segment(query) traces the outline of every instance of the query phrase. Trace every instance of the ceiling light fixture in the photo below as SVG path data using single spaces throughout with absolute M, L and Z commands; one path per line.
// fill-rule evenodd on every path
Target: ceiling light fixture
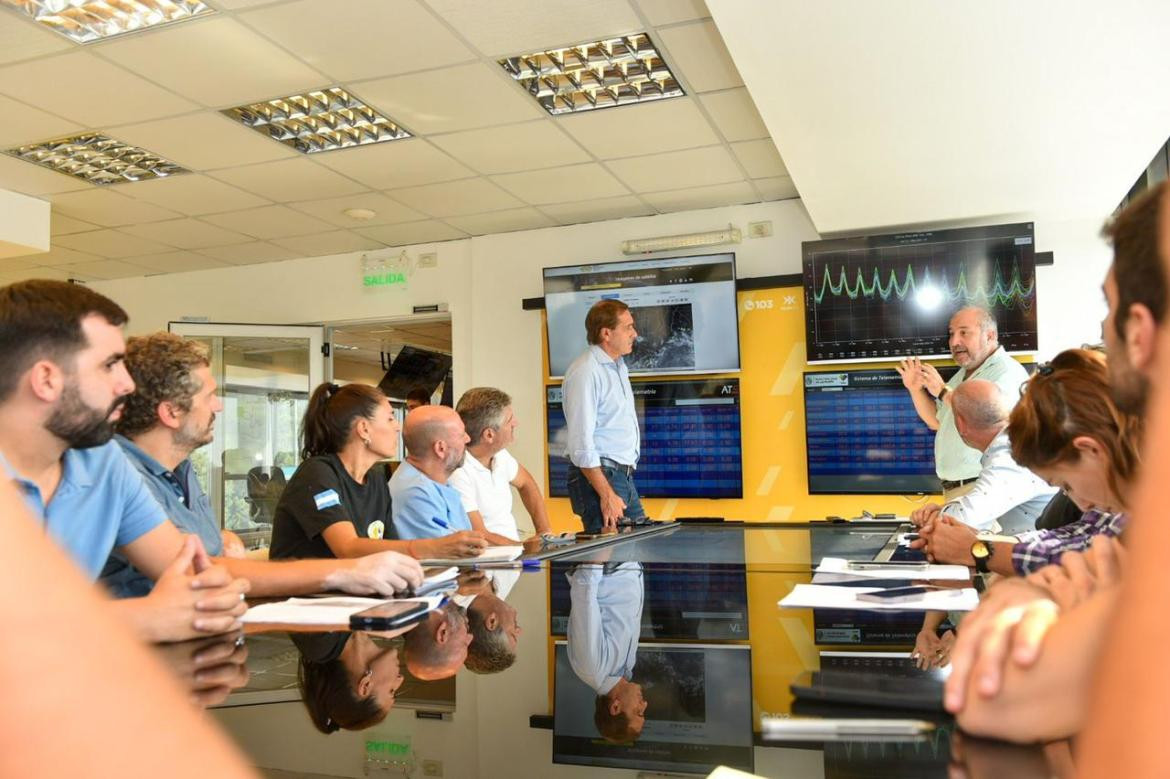
M 647 34 L 637 33 L 621 37 L 502 59 L 498 62 L 510 76 L 521 84 L 547 112 L 554 115 L 599 109 L 685 95 L 684 91 Z
M 409 138 L 411 134 L 340 87 L 339 86 L 223 110 L 223 114 L 275 140 L 307 154 Z
M 621 250 L 626 255 L 649 253 L 667 250 L 685 249 L 741 242 L 742 236 L 739 229 L 729 224 L 727 228 L 719 230 L 622 241 Z
M 346 208 L 342 213 L 349 218 L 360 221 L 367 221 L 373 219 L 377 215 L 374 210 L 363 208 Z
M 215 12 L 210 6 L 197 0 L 0 0 L 0 5 L 7 6 L 27 16 L 75 42 L 84 44 L 159 26 L 183 21 Z
M 98 133 L 87 133 L 76 136 L 41 142 L 7 150 L 7 154 L 98 185 L 105 185 L 169 177 L 190 172 L 186 169 L 151 152 L 116 140 Z

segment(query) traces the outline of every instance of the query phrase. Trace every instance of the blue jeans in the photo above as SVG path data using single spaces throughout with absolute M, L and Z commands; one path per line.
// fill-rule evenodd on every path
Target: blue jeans
M 572 509 L 582 520 L 585 532 L 590 533 L 599 533 L 603 525 L 603 518 L 600 505 L 600 498 L 580 469 L 570 463 L 567 478 L 567 487 Z M 646 515 L 633 480 L 625 471 L 602 464 L 601 470 L 613 490 L 626 504 L 625 516 L 634 519 L 643 519 Z

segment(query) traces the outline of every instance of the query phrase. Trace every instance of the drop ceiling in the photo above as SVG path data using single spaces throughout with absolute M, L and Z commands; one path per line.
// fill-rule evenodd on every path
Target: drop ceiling
M 671 211 L 797 197 L 791 178 L 702 0 L 345 0 L 210 0 L 217 14 L 88 45 L 75 44 L 6 8 L 0 11 L 0 147 L 6 149 L 83 132 L 98 132 L 157 154 L 193 172 L 161 179 L 98 186 L 0 154 L 0 187 L 52 202 L 52 250 L 0 261 L 0 284 L 31 275 L 94 280 L 248 264 Z M 681 97 L 572 115 L 550 116 L 496 64 L 501 57 L 642 31 L 649 33 L 687 93 Z M 305 156 L 220 114 L 222 109 L 339 85 L 411 132 L 410 138 Z M 343 214 L 353 208 L 373 210 L 377 216 L 362 223 Z

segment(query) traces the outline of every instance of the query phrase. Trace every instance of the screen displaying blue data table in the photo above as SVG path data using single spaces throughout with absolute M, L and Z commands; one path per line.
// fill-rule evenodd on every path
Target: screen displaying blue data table
M 934 494 L 941 490 L 934 463 L 934 433 L 917 415 L 912 399 L 894 370 L 819 372 L 804 374 L 804 388 L 809 494 Z M 952 376 L 956 368 L 939 369 L 944 377 Z
M 632 386 L 641 436 L 641 452 L 635 476 L 635 483 L 641 497 L 700 498 L 741 498 L 743 490 L 740 400 L 740 388 L 738 379 L 725 380 L 633 382 Z M 567 497 L 566 481 L 569 462 L 564 455 L 567 439 L 562 388 L 558 385 L 547 387 L 547 411 L 549 494 L 555 497 Z

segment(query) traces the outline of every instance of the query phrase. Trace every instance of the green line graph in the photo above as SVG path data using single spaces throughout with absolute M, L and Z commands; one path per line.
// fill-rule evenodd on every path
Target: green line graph
M 1017 263 L 1012 263 L 1010 273 L 1004 275 L 1000 262 L 996 260 L 991 280 L 969 280 L 966 267 L 961 268 L 957 281 L 952 286 L 945 270 L 940 274 L 937 282 L 932 279 L 929 267 L 923 269 L 917 278 L 913 263 L 908 263 L 901 278 L 897 269 L 891 269 L 883 281 L 882 269 L 874 266 L 871 274 L 859 267 L 851 281 L 849 272 L 843 263 L 837 273 L 826 263 L 819 288 L 814 291 L 814 301 L 819 306 L 828 294 L 834 297 L 847 297 L 851 300 L 879 298 L 884 301 L 912 298 L 922 291 L 933 288 L 941 293 L 946 301 L 952 303 L 982 303 L 989 308 L 1011 308 L 1030 309 L 1034 301 L 1035 283 L 1034 275 L 1025 282 Z

